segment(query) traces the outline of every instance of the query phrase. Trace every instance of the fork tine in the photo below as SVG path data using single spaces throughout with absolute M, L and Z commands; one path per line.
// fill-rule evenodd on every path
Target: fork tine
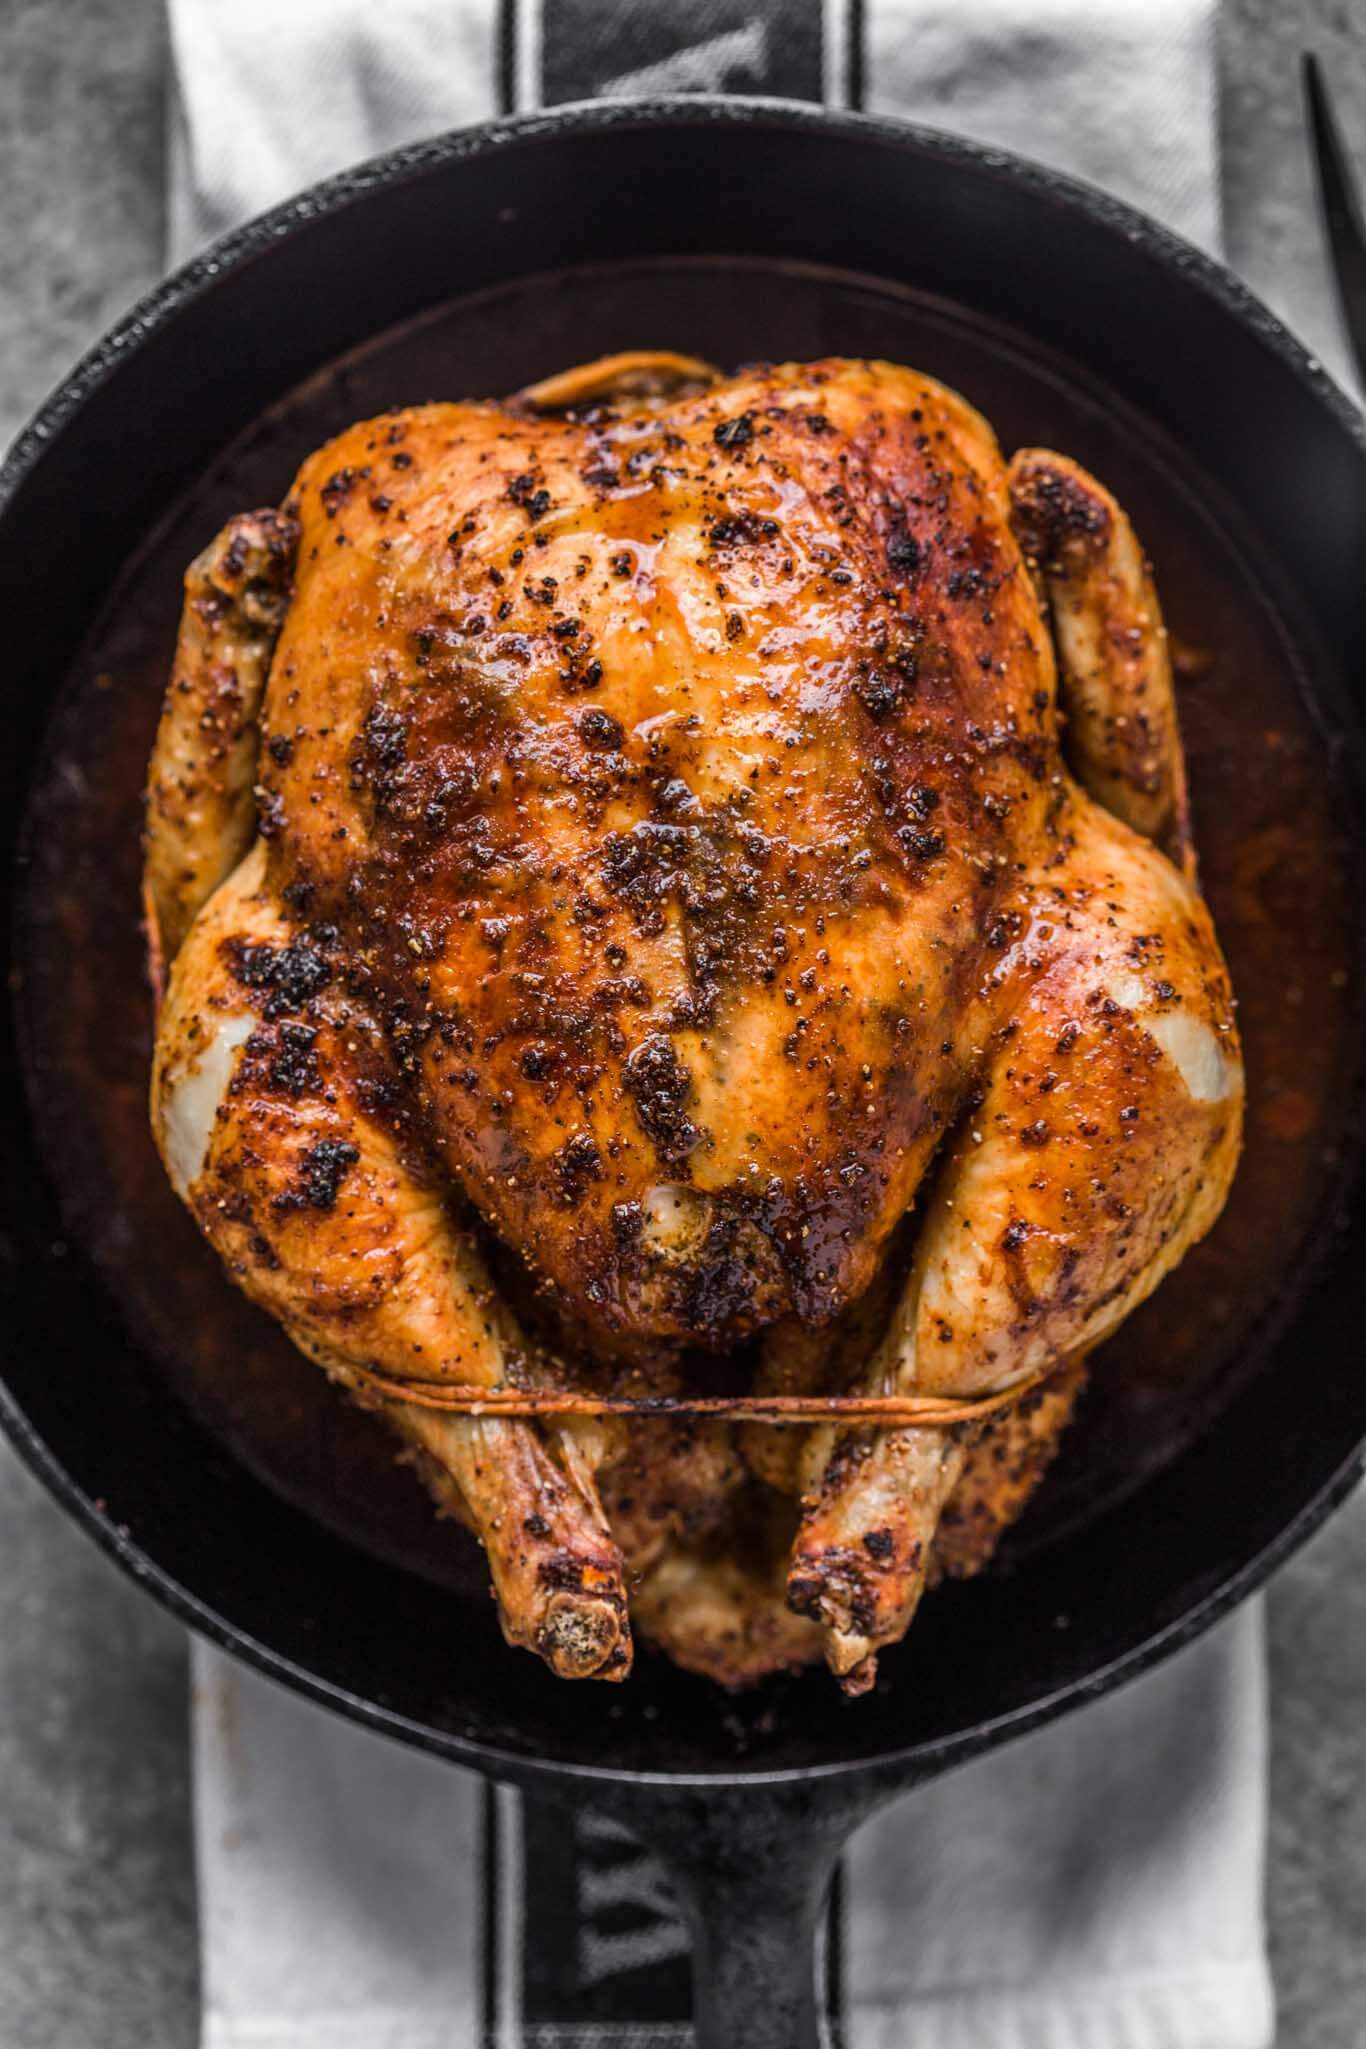
M 1303 56 L 1302 69 L 1324 221 L 1341 316 L 1362 386 L 1366 386 L 1366 228 L 1359 191 L 1317 56 L 1310 51 Z

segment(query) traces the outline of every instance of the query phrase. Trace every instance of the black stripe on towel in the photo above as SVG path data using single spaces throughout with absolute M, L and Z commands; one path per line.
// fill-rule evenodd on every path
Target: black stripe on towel
M 762 94 L 847 105 L 861 104 L 863 61 L 862 0 L 686 0 L 670 6 L 657 0 L 500 0 L 497 58 L 499 101 L 505 112 L 600 97 L 631 97 L 685 92 Z
M 499 112 L 504 115 L 517 111 L 516 61 L 518 0 L 499 0 L 495 52 L 495 82 L 494 99 Z
M 651 1856 L 612 1823 L 525 1796 L 516 1801 L 486 1785 L 483 1809 L 483 2032 L 490 2049 L 570 2049 L 586 2026 L 621 2031 L 620 2039 L 663 2049 L 690 2041 L 691 1978 L 689 1941 L 666 1875 Z M 504 112 L 595 97 L 721 91 L 775 95 L 859 107 L 864 97 L 863 0 L 546 0 L 500 0 L 497 58 L 499 103 Z M 837 2031 L 843 2004 L 843 1874 L 836 1872 L 825 1945 L 826 2009 Z M 508 1873 L 522 1870 L 520 1986 L 506 1983 Z M 505 1840 L 511 1827 L 520 1827 L 520 1845 Z
M 500 2038 L 499 1963 L 499 1836 L 496 1788 L 486 1779 L 482 1785 L 480 1816 L 480 1886 L 482 1913 L 480 1952 L 481 1987 L 478 2005 L 483 2049 L 494 2049 Z

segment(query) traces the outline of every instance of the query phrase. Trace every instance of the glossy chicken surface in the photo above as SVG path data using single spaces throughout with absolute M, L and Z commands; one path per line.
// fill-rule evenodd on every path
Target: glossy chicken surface
M 1040 1476 L 1080 1388 L 1086 1356 L 1217 1217 L 1237 1160 L 1243 1087 L 1229 985 L 1195 876 L 1174 697 L 1157 596 L 1127 519 L 1105 490 L 1066 458 L 1034 449 L 1004 462 L 987 422 L 941 384 L 888 364 L 836 360 L 721 376 L 684 358 L 631 357 L 588 366 L 506 404 L 429 405 L 356 426 L 307 461 L 282 511 L 242 515 L 195 563 L 149 784 L 147 891 L 154 960 L 169 969 L 153 1074 L 153 1122 L 171 1177 L 236 1279 L 343 1385 L 386 1410 L 434 1490 L 485 1542 L 506 1633 L 568 1676 L 622 1677 L 631 1659 L 630 1615 L 676 1659 L 732 1684 L 823 1654 L 850 1691 L 863 1688 L 937 1572 L 976 1570 Z M 372 1372 L 393 1380 L 648 1391 L 926 1392 L 970 1399 L 1050 1376 L 984 1424 L 894 1429 L 458 1417 L 374 1393 Z

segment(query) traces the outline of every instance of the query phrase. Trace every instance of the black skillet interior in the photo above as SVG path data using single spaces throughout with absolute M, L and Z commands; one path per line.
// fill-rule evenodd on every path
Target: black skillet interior
M 948 139 L 789 107 L 699 102 L 592 109 L 424 146 L 268 220 L 168 287 L 78 373 L 10 464 L 0 530 L 14 744 L 5 765 L 7 818 L 34 800 L 17 895 L 18 1040 L 6 1043 L 5 1420 L 21 1447 L 98 1537 L 191 1619 L 293 1682 L 449 1755 L 620 1773 L 782 1772 L 895 1757 L 939 1764 L 1101 1685 L 1200 1625 L 1273 1562 L 1346 1485 L 1366 1424 L 1366 1387 L 1350 1372 L 1366 1302 L 1355 1158 L 1363 964 L 1361 748 L 1350 704 L 1362 631 L 1366 471 L 1356 417 L 1233 283 L 1110 202 Z M 148 1018 L 135 929 L 137 798 L 185 560 L 231 509 L 280 498 L 296 461 L 331 430 L 389 403 L 501 390 L 602 350 L 636 344 L 695 350 L 719 361 L 840 351 L 898 356 L 955 382 L 991 416 L 1006 443 L 1052 440 L 1095 467 L 1129 504 L 1154 554 L 1181 654 L 1206 880 L 1243 999 L 1254 1098 L 1247 1161 L 1226 1223 L 1106 1357 L 1097 1392 L 1051 1487 L 998 1573 L 933 1596 L 873 1697 L 847 1708 L 819 1674 L 735 1701 L 646 1657 L 627 1689 L 567 1688 L 500 1644 L 477 1564 L 455 1532 L 437 1527 L 365 1418 L 354 1417 L 225 1284 L 161 1182 L 144 1128 Z

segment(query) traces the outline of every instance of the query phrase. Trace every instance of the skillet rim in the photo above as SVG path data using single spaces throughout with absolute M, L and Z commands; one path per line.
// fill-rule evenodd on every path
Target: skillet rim
M 0 1427 L 26 1466 L 90 1539 L 143 1590 L 190 1629 L 269 1679 L 362 1726 L 430 1755 L 542 1791 L 623 1786 L 677 1794 L 723 1788 L 750 1792 L 853 1780 L 870 1787 L 904 1790 L 1027 1733 L 1139 1677 L 1193 1642 L 1264 1584 L 1317 1530 L 1366 1473 L 1366 1439 L 1357 1446 L 1276 1538 L 1173 1622 L 1094 1670 L 1022 1707 L 985 1718 L 949 1737 L 910 1743 L 881 1753 L 779 1768 L 723 1766 L 714 1770 L 652 1771 L 527 1755 L 485 1740 L 443 1731 L 320 1676 L 229 1621 L 157 1563 L 79 1487 L 15 1402 L 0 1375 Z
M 1366 457 L 1366 415 L 1264 301 L 1225 264 L 1139 209 L 1080 178 L 1016 154 L 921 124 L 774 97 L 697 94 L 617 101 L 579 101 L 457 129 L 385 152 L 332 175 L 226 233 L 146 292 L 78 359 L 12 441 L 0 465 L 0 519 L 23 480 L 41 461 L 58 432 L 121 361 L 226 273 L 311 221 L 332 215 L 377 187 L 399 184 L 438 164 L 469 159 L 566 133 L 691 126 L 790 126 L 853 140 L 873 140 L 950 162 L 965 162 L 1068 205 L 1186 276 L 1265 343 L 1315 395 Z
M 689 95 L 620 102 L 586 101 L 496 120 L 403 146 L 343 170 L 229 232 L 143 295 L 75 364 L 16 437 L 0 463 L 0 525 L 17 494 L 88 400 L 130 357 L 219 281 L 307 224 L 338 214 L 373 191 L 419 180 L 429 169 L 565 136 L 675 127 L 755 127 L 874 144 L 917 158 L 969 165 L 1079 214 L 1189 282 L 1261 343 L 1322 409 L 1366 464 L 1366 421 L 1352 400 L 1264 302 L 1225 265 L 1127 203 L 1083 181 L 1009 152 L 917 124 L 775 98 Z M 29 1469 L 102 1550 L 178 1619 L 268 1676 L 366 1726 L 430 1753 L 529 1785 L 634 1786 L 684 1791 L 726 1786 L 754 1791 L 814 1780 L 904 1783 L 932 1775 L 1115 1688 L 1191 1642 L 1255 1589 L 1318 1528 L 1366 1469 L 1366 1432 L 1267 1544 L 1197 1598 L 1185 1612 L 1118 1655 L 1032 1701 L 950 1734 L 867 1755 L 783 1768 L 647 1771 L 518 1753 L 491 1741 L 444 1731 L 325 1678 L 233 1624 L 162 1566 L 85 1493 L 21 1408 L 0 1368 L 0 1425 Z

